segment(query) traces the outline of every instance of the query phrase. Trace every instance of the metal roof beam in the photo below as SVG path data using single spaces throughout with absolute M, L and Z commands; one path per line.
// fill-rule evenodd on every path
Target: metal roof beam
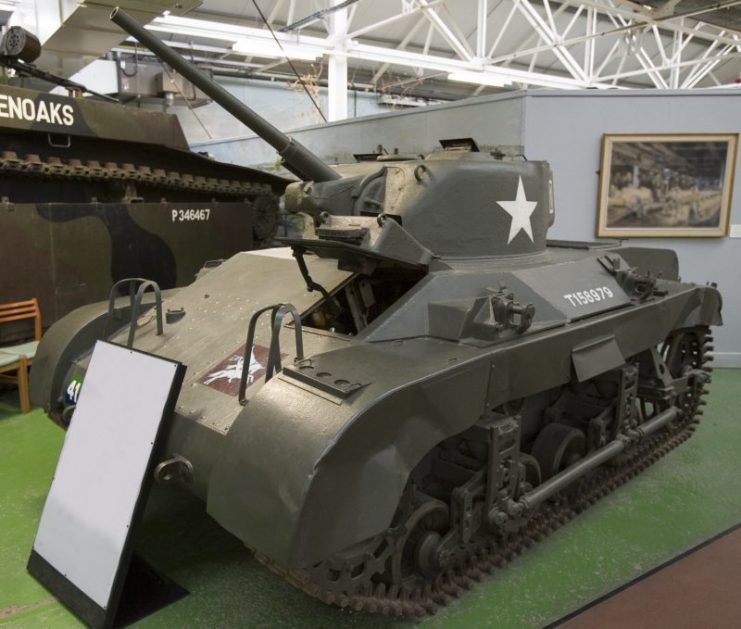
M 332 49 L 329 54 L 328 71 L 328 121 L 347 119 L 347 99 L 348 61 L 346 53 L 348 18 L 347 0 L 330 0 L 332 11 L 329 15 L 329 38 L 332 44 Z
M 429 20 L 455 53 L 462 59 L 469 61 L 473 60 L 473 55 L 468 46 L 468 44 L 465 40 L 461 41 L 450 26 L 443 20 L 431 4 L 426 0 L 416 0 L 417 4 L 422 10 L 425 17 Z
M 560 40 L 560 46 L 567 47 L 597 39 L 624 34 L 637 29 L 654 26 L 648 22 L 638 23 L 629 20 L 625 21 L 621 24 L 612 29 L 595 32 Z M 540 52 L 551 50 L 554 46 L 553 40 L 543 36 L 542 32 L 538 29 L 537 33 L 548 43 L 530 48 L 518 50 L 489 59 L 488 63 L 496 63 L 519 58 Z M 697 26 L 693 29 L 686 29 L 682 27 L 674 28 L 672 32 L 681 32 L 698 36 L 712 37 L 709 33 L 702 33 Z M 720 30 L 717 36 L 713 36 L 711 43 L 719 40 L 723 43 L 736 43 L 724 37 L 725 31 Z M 620 13 L 613 13 L 601 5 L 602 10 L 608 18 L 613 20 L 618 17 L 625 17 Z M 586 2 L 582 5 L 589 8 L 594 8 L 596 3 Z M 734 4 L 741 4 L 741 0 L 735 0 Z M 565 36 L 561 33 L 560 38 Z
M 486 43 L 487 33 L 488 11 L 488 0 L 478 0 L 477 9 L 476 38 L 476 57 L 486 57 Z
M 356 30 L 348 33 L 348 38 L 352 39 L 356 39 L 366 34 L 383 28 L 413 15 L 422 11 L 422 6 L 417 6 L 412 8 L 370 24 Z M 426 7 L 431 8 L 446 0 L 428 0 Z
M 603 82 L 628 78 L 636 77 L 644 74 L 644 69 L 623 72 L 619 70 L 614 74 L 599 76 L 599 80 Z M 675 65 L 681 68 L 695 68 L 701 63 L 697 60 L 689 60 L 674 64 L 663 66 L 657 66 L 654 70 L 661 71 L 671 70 Z M 741 53 L 730 52 L 728 53 L 721 53 L 706 60 L 707 61 L 716 60 L 721 61 L 736 58 L 741 58 Z M 679 89 L 685 89 L 681 85 Z
M 551 47 L 553 53 L 572 76 L 576 79 L 583 82 L 587 82 L 586 74 L 582 68 L 563 44 L 558 42 L 560 39 L 557 32 L 551 30 L 533 6 L 529 0 L 521 0 L 519 9 L 521 13 L 531 25 L 534 29 Z
M 409 31 L 396 48 L 401 50 L 405 49 L 408 44 L 416 34 L 422 24 L 426 24 L 426 20 L 424 17 L 420 17 L 413 27 Z M 371 82 L 375 85 L 391 65 L 385 62 L 373 76 Z M 426 43 L 429 45 L 430 36 L 428 36 Z M 430 24 L 430 31 L 432 27 Z M 426 50 L 424 54 L 427 54 Z

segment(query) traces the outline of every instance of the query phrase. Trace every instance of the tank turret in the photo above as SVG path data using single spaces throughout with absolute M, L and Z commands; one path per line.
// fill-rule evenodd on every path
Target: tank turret
M 519 161 L 503 162 L 486 153 L 455 148 L 436 152 L 424 159 L 367 163 L 357 175 L 358 168 L 351 169 L 341 178 L 343 168 L 333 169 L 304 147 L 281 132 L 147 31 L 120 9 L 115 9 L 110 18 L 193 83 L 277 150 L 288 169 L 305 181 L 289 185 L 286 194 L 286 209 L 290 212 L 303 212 L 315 218 L 315 226 L 310 226 L 306 238 L 290 243 L 325 256 L 341 256 L 349 262 L 354 251 L 359 264 L 367 264 L 370 259 L 397 259 L 402 263 L 427 264 L 432 258 L 451 257 L 455 258 L 533 254 L 545 251 L 547 230 L 554 218 L 551 173 L 547 163 Z
M 546 233 L 554 218 L 550 167 L 546 162 L 502 161 L 484 153 L 445 149 L 418 160 L 388 161 L 365 164 L 367 172 L 330 182 L 302 182 L 289 185 L 286 192 L 286 210 L 306 212 L 317 219 L 316 237 L 320 242 L 307 246 L 319 253 L 326 250 L 321 241 L 353 242 L 363 249 L 386 256 L 424 259 L 522 255 L 543 252 L 546 246 Z

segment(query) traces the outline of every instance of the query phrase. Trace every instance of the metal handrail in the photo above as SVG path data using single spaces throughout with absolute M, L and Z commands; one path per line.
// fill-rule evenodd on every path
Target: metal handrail
M 299 314 L 295 307 L 291 304 L 283 304 L 278 310 L 272 323 L 272 331 L 271 340 L 265 379 L 267 381 L 273 376 L 274 370 L 281 371 L 280 346 L 279 335 L 283 320 L 288 313 L 292 316 L 294 324 L 296 351 L 296 361 L 303 359 L 303 340 L 302 325 Z
M 282 368 L 280 353 L 280 331 L 284 318 L 288 313 L 293 317 L 295 331 L 296 361 L 304 358 L 302 325 L 299 313 L 292 304 L 279 303 L 265 307 L 255 312 L 250 319 L 243 358 L 242 373 L 240 379 L 239 392 L 238 396 L 239 402 L 243 407 L 247 403 L 246 392 L 249 370 L 254 344 L 257 322 L 264 313 L 271 312 L 271 338 L 265 376 L 265 382 L 269 381 L 276 372 L 280 372 Z
M 150 288 L 155 294 L 155 303 L 157 332 L 158 336 L 163 334 L 162 296 L 160 287 L 155 281 L 142 278 L 126 278 L 116 282 L 112 287 L 109 296 L 108 311 L 103 333 L 103 339 L 109 339 L 109 324 L 115 311 L 115 301 L 120 287 L 127 284 L 129 288 L 129 303 L 131 310 L 131 315 L 129 323 L 129 332 L 126 346 L 132 349 L 136 332 L 136 325 L 139 315 L 139 311 L 145 292 Z

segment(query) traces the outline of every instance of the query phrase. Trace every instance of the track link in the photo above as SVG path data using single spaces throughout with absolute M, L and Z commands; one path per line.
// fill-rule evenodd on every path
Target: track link
M 186 192 L 211 193 L 226 197 L 240 197 L 260 195 L 273 195 L 270 185 L 262 183 L 202 176 L 129 163 L 120 164 L 113 162 L 84 161 L 72 158 L 61 159 L 56 157 L 43 158 L 36 154 L 19 155 L 13 151 L 1 151 L 0 156 L 0 175 L 29 177 L 75 181 L 108 182 L 118 182 Z

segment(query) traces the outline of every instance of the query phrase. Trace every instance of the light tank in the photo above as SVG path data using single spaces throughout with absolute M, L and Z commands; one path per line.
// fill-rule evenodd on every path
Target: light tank
M 75 312 L 52 328 L 42 342 L 32 373 L 33 398 L 60 424 L 70 420 L 95 338 L 103 338 L 184 363 L 187 371 L 156 478 L 181 486 L 204 500 L 208 514 L 255 552 L 261 561 L 312 596 L 327 603 L 375 612 L 410 615 L 429 614 L 689 437 L 695 428 L 709 377 L 709 326 L 720 324 L 721 294 L 714 288 L 680 281 L 676 253 L 668 250 L 545 240 L 554 216 L 551 170 L 543 161 L 500 161 L 476 151 L 444 150 L 421 159 L 374 162 L 331 169 L 231 97 L 118 10 L 113 20 L 268 140 L 304 180 L 287 186 L 285 208 L 306 216 L 304 237 L 287 241 L 288 248 L 238 254 L 161 304 L 171 322 L 157 326 L 156 308 L 128 322 L 115 306 Z

